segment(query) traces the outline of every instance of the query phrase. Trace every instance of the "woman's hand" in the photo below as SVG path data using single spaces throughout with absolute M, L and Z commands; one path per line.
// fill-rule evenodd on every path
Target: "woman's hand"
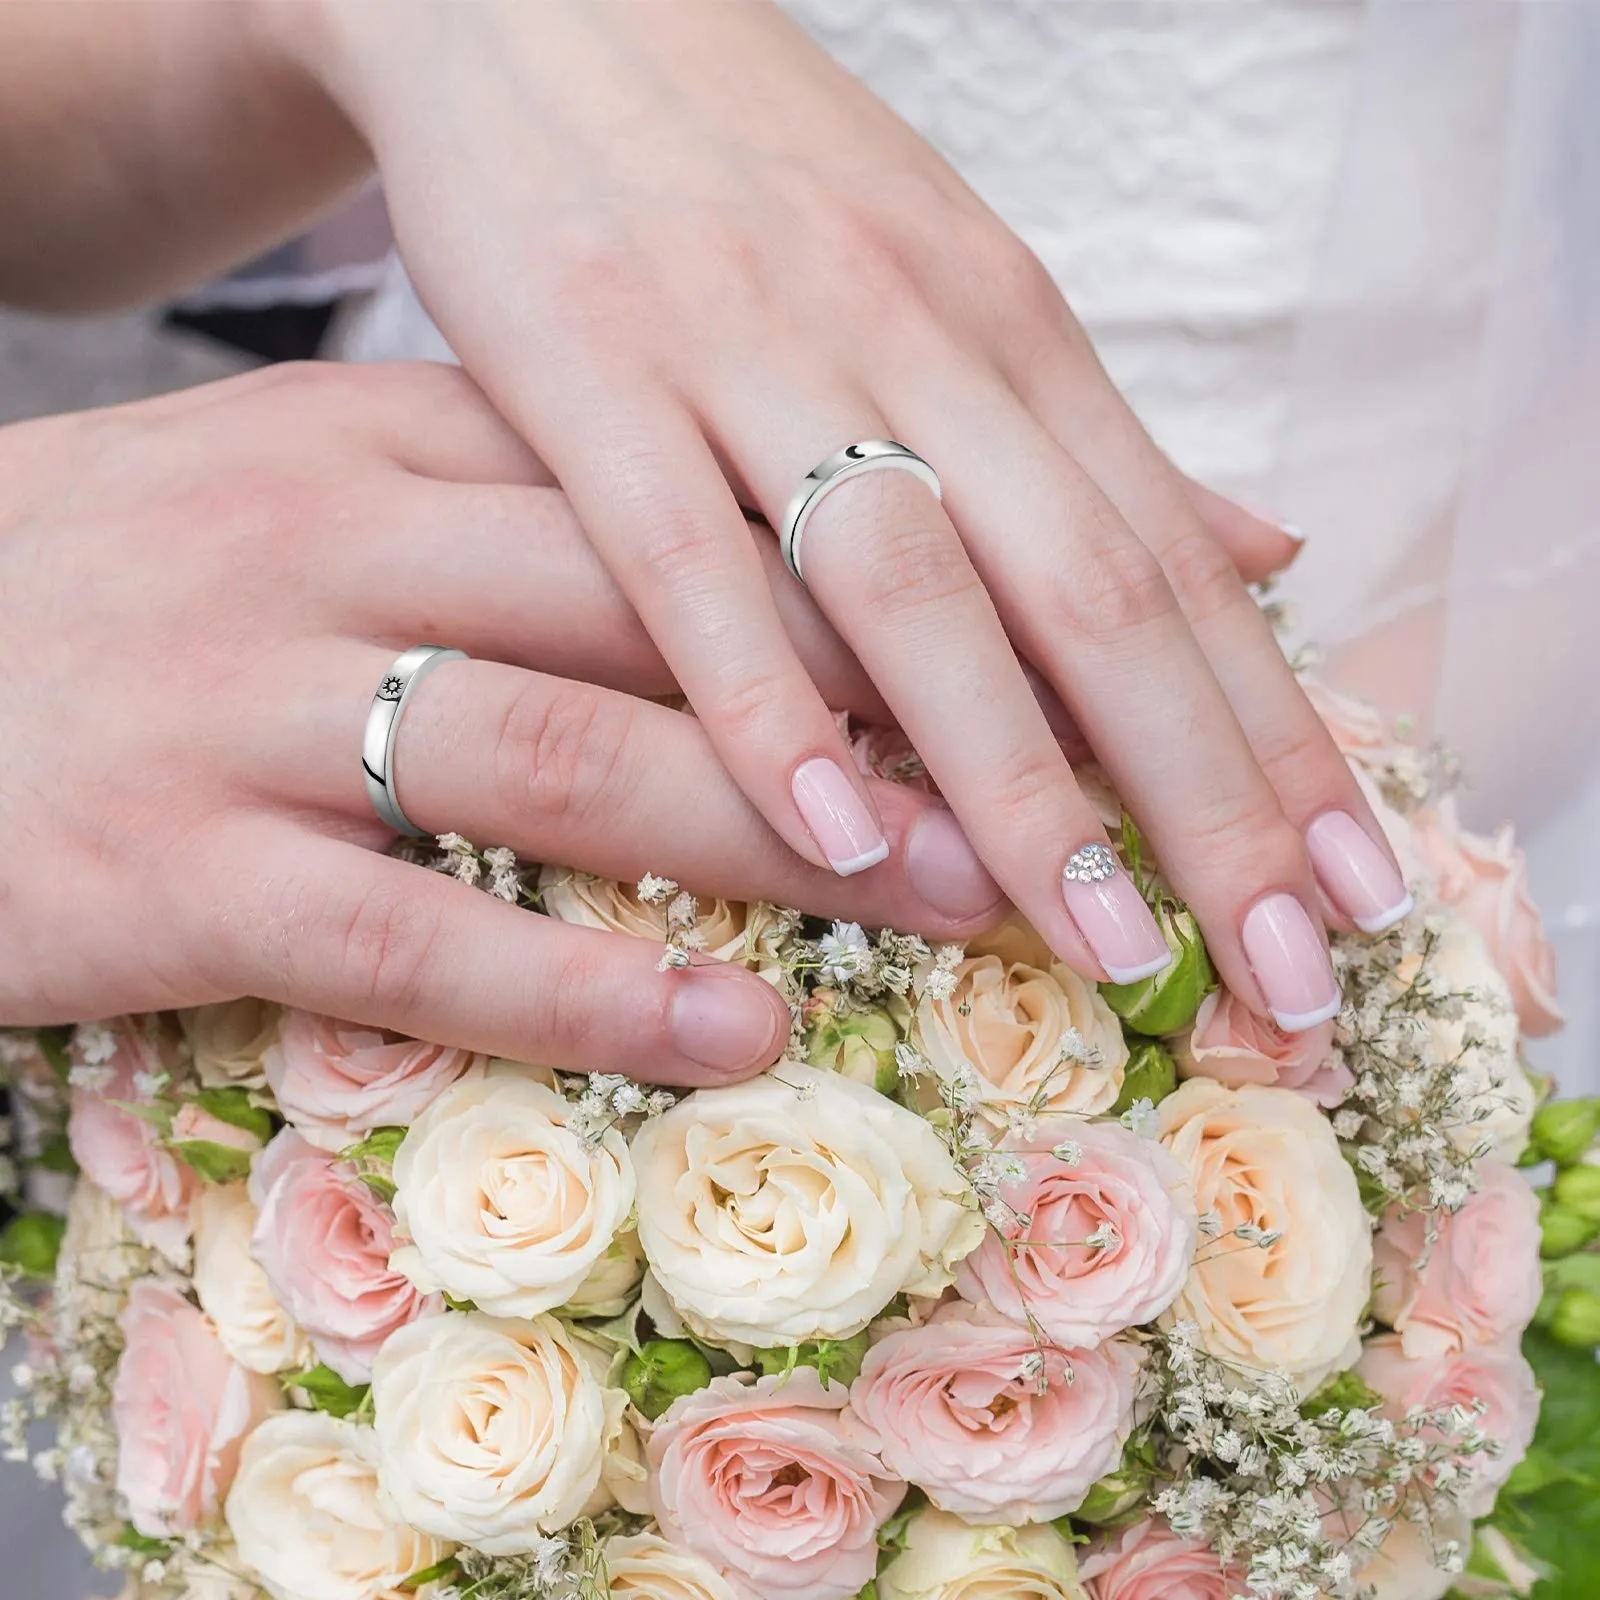
M 472 373 L 555 471 L 596 547 L 683 686 L 726 768 L 782 837 L 808 860 L 846 874 L 876 861 L 890 820 L 851 768 L 826 702 L 784 629 L 740 500 L 776 524 L 807 470 L 847 443 L 878 436 L 904 440 L 941 474 L 944 505 L 903 474 L 879 473 L 844 485 L 817 510 L 805 542 L 810 590 L 913 741 L 993 875 L 1061 955 L 1090 976 L 1125 978 L 1167 957 L 1151 917 L 1129 881 L 1071 870 L 1105 835 L 1027 684 L 1026 663 L 1060 696 L 1197 914 L 1229 987 L 1288 1028 L 1304 1027 L 1337 1004 L 1318 908 L 1373 930 L 1405 913 L 1405 890 L 1381 832 L 1191 493 L 1122 403 L 1045 271 L 922 141 L 767 4 L 484 0 L 470 7 L 333 1 L 283 10 L 285 34 L 375 148 L 403 253 L 429 307 Z
M 673 680 L 537 463 L 458 370 L 417 366 L 280 368 L 157 401 L 0 429 L 0 666 L 10 690 L 1 703 L 0 1023 L 39 1024 L 256 994 L 435 1040 L 565 1068 L 614 1068 L 669 1083 L 713 1082 L 765 1067 L 789 1035 L 787 1008 L 755 975 L 715 963 L 662 973 L 652 945 L 539 917 L 379 852 L 391 837 L 370 810 L 359 764 L 363 721 L 379 680 L 400 651 L 425 640 L 459 647 L 477 659 L 440 665 L 408 700 L 395 751 L 400 801 L 417 824 L 626 879 L 654 870 L 710 895 L 767 899 L 953 937 L 994 919 L 1003 903 L 947 810 L 913 791 L 868 784 L 892 847 L 883 871 L 849 884 L 791 854 L 732 784 L 695 719 L 630 695 L 668 692 Z M 842 705 L 868 696 L 853 661 L 792 583 L 787 618 L 814 675 Z

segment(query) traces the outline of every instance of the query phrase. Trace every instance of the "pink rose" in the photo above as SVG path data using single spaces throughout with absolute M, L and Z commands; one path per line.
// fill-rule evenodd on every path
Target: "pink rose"
M 188 1207 L 199 1179 L 190 1168 L 162 1145 L 160 1132 L 152 1124 L 110 1102 L 147 1103 L 152 1096 L 136 1087 L 135 1076 L 169 1073 L 173 1064 L 170 1042 L 157 1032 L 127 1017 L 108 1024 L 116 1049 L 103 1068 L 104 1084 L 94 1089 L 74 1088 L 67 1132 L 71 1151 L 84 1175 L 121 1206 L 136 1237 L 176 1263 L 183 1261 L 189 1234 Z
M 965 1300 L 989 1303 L 1016 1324 L 1030 1316 L 1051 1340 L 1068 1350 L 1090 1348 L 1123 1329 L 1153 1320 L 1168 1307 L 1184 1285 L 1197 1244 L 1197 1220 L 1187 1174 L 1165 1148 L 1116 1124 L 1047 1119 L 1052 1131 L 1029 1140 L 1012 1135 L 1001 1148 L 1017 1155 L 1027 1172 L 1023 1180 L 1002 1186 L 1002 1198 L 1016 1215 L 1000 1228 L 987 1230 L 978 1248 L 957 1267 L 956 1288 Z M 1093 1236 L 1106 1242 L 1092 1246 L 1084 1243 Z
M 292 1129 L 281 1130 L 253 1163 L 249 1193 L 259 1212 L 250 1251 L 264 1270 L 275 1298 L 312 1343 L 319 1359 L 350 1384 L 370 1381 L 372 1358 L 389 1334 L 438 1306 L 438 1300 L 421 1295 L 402 1274 L 389 1268 L 394 1242 L 392 1216 L 370 1190 L 333 1157 L 311 1145 Z
M 1375 1314 L 1400 1334 L 1405 1355 L 1418 1358 L 1436 1357 L 1466 1345 L 1513 1343 L 1531 1320 L 1544 1291 L 1539 1256 L 1541 1235 L 1537 1200 L 1531 1187 L 1514 1168 L 1487 1158 L 1476 1166 L 1481 1186 L 1456 1213 L 1437 1212 L 1437 1237 L 1429 1248 L 1426 1216 L 1418 1211 L 1405 1215 L 1392 1210 L 1385 1218 L 1374 1242 Z
M 141 1535 L 162 1539 L 197 1527 L 217 1516 L 237 1466 L 243 1440 L 268 1412 L 283 1404 L 274 1380 L 246 1371 L 227 1354 L 206 1317 L 169 1284 L 147 1277 L 134 1283 L 119 1321 L 125 1341 L 112 1384 L 112 1412 L 118 1439 L 116 1489 L 127 1503 L 130 1520 Z
M 284 1117 L 311 1143 L 329 1151 L 342 1150 L 378 1126 L 408 1126 L 445 1088 L 466 1074 L 484 1071 L 488 1058 L 299 1010 L 284 1011 L 276 1038 L 263 1057 L 263 1068 Z
M 1535 1037 L 1559 1030 L 1566 1018 L 1556 1002 L 1556 961 L 1539 912 L 1528 893 L 1525 857 L 1515 845 L 1509 824 L 1491 839 L 1461 829 L 1453 801 L 1447 799 L 1440 807 L 1416 820 L 1414 830 L 1419 852 L 1434 877 L 1439 899 L 1456 909 L 1481 935 L 1510 990 L 1523 1033 Z
M 1325 1109 L 1341 1103 L 1354 1082 L 1351 1073 L 1333 1051 L 1334 1022 L 1328 1021 L 1299 1034 L 1286 1034 L 1271 1021 L 1255 1015 L 1227 989 L 1219 988 L 1204 999 L 1190 1033 L 1175 1046 L 1174 1055 L 1182 1077 L 1207 1077 L 1234 1089 L 1249 1084 L 1272 1085 L 1295 1090 Z
M 1164 1520 L 1153 1518 L 1135 1524 L 1088 1547 L 1079 1560 L 1079 1575 L 1085 1582 L 1091 1600 L 1227 1600 L 1242 1587 L 1242 1582 L 1226 1575 L 1214 1550 L 1202 1541 L 1177 1535 Z
M 181 1105 L 173 1117 L 170 1136 L 173 1142 L 202 1141 L 253 1154 L 262 1147 L 262 1141 L 250 1131 L 222 1120 L 192 1101 Z
M 676 1401 L 658 1423 L 648 1443 L 653 1507 L 663 1534 L 674 1543 L 691 1548 L 732 1579 L 745 1583 L 765 1600 L 841 1600 L 855 1595 L 876 1572 L 878 1527 L 899 1505 L 905 1485 L 889 1477 L 879 1459 L 853 1436 L 846 1389 L 834 1382 L 824 1386 L 814 1368 L 798 1367 L 791 1375 L 760 1378 L 723 1377 Z
M 1386 1399 L 1385 1412 L 1398 1419 L 1414 1406 L 1431 1410 L 1456 1405 L 1470 1408 L 1480 1401 L 1487 1408 L 1478 1423 L 1484 1434 L 1502 1445 L 1499 1454 L 1478 1453 L 1467 1462 L 1477 1474 L 1477 1483 L 1463 1507 L 1474 1518 L 1488 1513 L 1498 1490 L 1528 1449 L 1539 1413 L 1539 1392 L 1532 1369 L 1515 1346 L 1472 1346 L 1429 1359 L 1407 1357 L 1398 1335 L 1383 1335 L 1368 1341 L 1357 1367 L 1358 1374 Z
M 1124 1341 L 1109 1341 L 1090 1351 L 1038 1350 L 1033 1335 L 990 1310 L 954 1303 L 941 1307 L 927 1323 L 887 1335 L 870 1349 L 851 1391 L 851 1405 L 888 1471 L 921 1487 L 936 1507 L 977 1522 L 1047 1522 L 1077 1509 L 1094 1483 L 1117 1466 L 1132 1423 L 1137 1353 Z

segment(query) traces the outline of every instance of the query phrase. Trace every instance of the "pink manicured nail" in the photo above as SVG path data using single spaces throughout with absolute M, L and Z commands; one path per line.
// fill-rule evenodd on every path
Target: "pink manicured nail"
M 1365 933 L 1377 934 L 1393 926 L 1413 910 L 1413 898 L 1385 852 L 1349 814 L 1330 811 L 1317 817 L 1306 830 L 1305 836 L 1316 875 L 1328 898 Z
M 1328 955 L 1310 915 L 1293 895 L 1277 892 L 1258 901 L 1245 916 L 1242 931 L 1244 950 L 1278 1026 L 1287 1033 L 1300 1033 L 1336 1015 L 1342 1002 Z
M 906 875 L 911 886 L 921 899 L 948 918 L 964 920 L 991 910 L 998 912 L 1004 901 L 1003 893 L 984 867 L 954 815 L 945 808 L 933 808 L 924 813 L 911 829 L 904 851 Z
M 1108 846 L 1097 842 L 1080 848 L 1070 859 L 1063 875 L 1062 890 L 1067 909 L 1083 938 L 1114 983 L 1130 983 L 1152 975 L 1171 964 L 1173 957 L 1147 904 Z
M 792 792 L 797 809 L 834 872 L 840 876 L 852 876 L 885 860 L 890 850 L 884 834 L 844 771 L 833 761 L 818 756 L 802 764 L 792 776 Z
M 683 1056 L 719 1074 L 740 1075 L 768 1066 L 778 1055 L 784 1031 L 769 998 L 743 974 L 711 965 L 684 971 L 670 1005 L 669 1027 L 672 1043 Z

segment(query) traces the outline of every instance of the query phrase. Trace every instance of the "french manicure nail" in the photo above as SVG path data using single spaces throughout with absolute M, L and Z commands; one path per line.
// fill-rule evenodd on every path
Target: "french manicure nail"
M 1334 905 L 1363 932 L 1375 935 L 1393 926 L 1413 910 L 1413 898 L 1385 852 L 1349 813 L 1329 812 L 1318 816 L 1305 831 L 1308 849 L 1319 883 Z
M 1172 963 L 1173 956 L 1146 902 L 1107 844 L 1096 842 L 1078 849 L 1068 861 L 1062 880 L 1063 896 L 1071 918 L 1112 982 L 1129 984 L 1159 972 Z
M 842 877 L 854 875 L 885 860 L 889 852 L 888 841 L 856 789 L 839 765 L 819 756 L 803 763 L 792 776 L 792 792 L 797 810 L 835 873 Z
M 1265 897 L 1254 905 L 1243 920 L 1242 939 L 1245 953 L 1277 1024 L 1286 1033 L 1300 1033 L 1338 1014 L 1342 1001 L 1326 949 L 1309 914 L 1294 895 L 1280 892 Z
M 998 911 L 1004 902 L 1003 893 L 984 867 L 954 815 L 941 807 L 927 810 L 912 827 L 904 851 L 906 876 L 916 894 L 935 910 L 952 919 L 966 920 L 989 910 Z
M 707 965 L 682 972 L 670 1005 L 668 1022 L 671 1041 L 681 1055 L 715 1072 L 729 1075 L 755 1070 L 770 1064 L 779 1054 L 781 1029 L 770 999 L 742 973 Z

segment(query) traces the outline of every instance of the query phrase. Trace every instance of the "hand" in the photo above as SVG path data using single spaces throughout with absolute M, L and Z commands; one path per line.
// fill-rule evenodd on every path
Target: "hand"
M 1062 956 L 1091 977 L 1128 978 L 1167 959 L 1153 920 L 1124 874 L 1093 882 L 1062 874 L 1103 832 L 1026 683 L 1025 662 L 1059 695 L 1197 914 L 1228 986 L 1288 1028 L 1305 1027 L 1338 1003 L 1318 910 L 1375 931 L 1405 913 L 1405 886 L 1355 782 L 1292 676 L 1242 580 L 1192 495 L 1107 382 L 1081 329 L 1040 266 L 925 144 L 765 3 L 368 5 L 329 0 L 312 29 L 300 4 L 286 10 L 302 54 L 375 148 L 404 256 L 430 309 L 478 381 L 556 472 L 593 542 L 684 688 L 726 767 L 783 838 L 810 861 L 850 874 L 879 859 L 885 817 L 851 770 L 826 702 L 784 630 L 741 499 L 775 525 L 805 472 L 846 443 L 875 436 L 905 440 L 941 473 L 944 507 L 906 476 L 882 472 L 844 485 L 821 505 L 806 536 L 810 590 L 911 738 L 992 874 Z
M 653 945 L 540 917 L 378 852 L 392 838 L 372 813 L 360 772 L 360 739 L 371 694 L 398 652 L 423 640 L 458 646 L 477 659 L 440 665 L 408 700 L 395 755 L 401 801 L 416 824 L 625 879 L 655 870 L 709 895 L 768 899 L 953 937 L 995 918 L 1003 903 L 948 812 L 924 795 L 869 784 L 893 845 L 884 871 L 849 885 L 792 855 L 731 783 L 694 718 L 622 693 L 662 694 L 673 681 L 536 462 L 456 369 L 417 366 L 280 368 L 152 402 L 0 429 L 0 668 L 12 690 L 0 704 L 0 825 L 8 844 L 0 874 L 0 1023 L 42 1024 L 254 994 L 464 1047 L 567 1068 L 613 1068 L 668 1083 L 713 1082 L 767 1066 L 789 1034 L 786 1006 L 757 976 L 715 963 L 662 974 Z M 813 671 L 846 702 L 860 686 L 850 659 L 794 586 L 785 604 Z

